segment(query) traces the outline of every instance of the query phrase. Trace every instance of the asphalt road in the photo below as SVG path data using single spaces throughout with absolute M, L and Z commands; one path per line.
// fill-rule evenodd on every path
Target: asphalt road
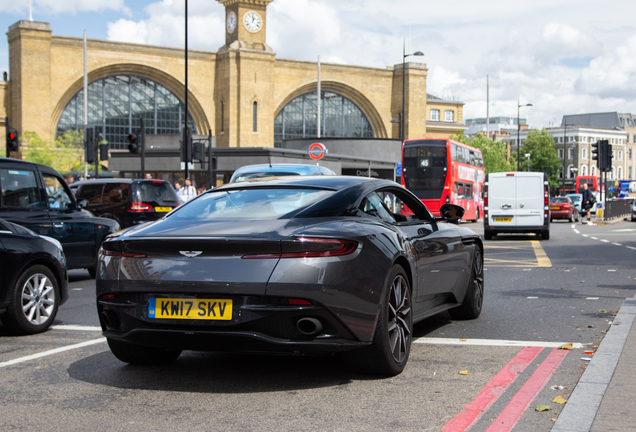
M 337 357 L 320 358 L 202 353 L 186 352 L 172 365 L 151 368 L 126 365 L 113 357 L 100 335 L 95 311 L 94 282 L 84 271 L 71 271 L 71 298 L 60 310 L 53 328 L 44 334 L 24 337 L 9 336 L 0 325 L 0 421 L 4 430 L 72 431 L 185 430 L 194 431 L 239 430 L 440 431 L 451 421 L 472 421 L 471 431 L 504 430 L 515 421 L 514 431 L 549 431 L 562 406 L 551 401 L 557 396 L 568 397 L 587 364 L 585 351 L 598 345 L 623 300 L 636 294 L 636 271 L 633 264 L 636 251 L 636 223 L 596 226 L 558 222 L 552 225 L 551 241 L 537 241 L 533 236 L 502 236 L 486 243 L 486 293 L 482 317 L 473 321 L 453 321 L 444 313 L 415 325 L 415 341 L 407 369 L 398 377 L 382 378 L 353 374 L 344 368 Z M 508 386 L 492 387 L 498 378 L 511 370 L 515 378 Z M 568 352 L 553 348 L 567 342 L 583 344 Z M 471 417 L 470 408 L 486 403 L 484 415 Z M 535 407 L 542 404 L 551 405 L 551 411 L 537 412 Z M 465 224 L 481 234 L 481 224 Z M 71 349 L 37 357 L 59 348 Z

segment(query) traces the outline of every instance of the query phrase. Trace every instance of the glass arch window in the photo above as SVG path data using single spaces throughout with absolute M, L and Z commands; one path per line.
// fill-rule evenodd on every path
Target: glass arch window
M 360 108 L 348 98 L 333 92 L 323 91 L 321 101 L 321 137 L 366 138 L 371 138 L 375 136 L 368 120 Z M 274 127 L 274 137 L 275 147 L 280 147 L 282 140 L 289 139 L 317 137 L 317 92 L 315 91 L 298 96 L 286 105 L 275 118 Z
M 177 96 L 164 86 L 147 78 L 131 75 L 116 75 L 93 81 L 88 86 L 88 127 L 94 127 L 97 135 L 102 134 L 111 149 L 127 149 L 126 136 L 140 128 L 140 117 L 144 118 L 145 134 L 178 134 L 185 114 L 184 106 Z M 84 114 L 83 104 L 84 92 L 82 88 L 68 103 L 61 114 L 56 130 L 59 135 L 68 130 L 82 129 Z M 190 113 L 188 113 L 188 123 L 195 134 L 196 129 Z

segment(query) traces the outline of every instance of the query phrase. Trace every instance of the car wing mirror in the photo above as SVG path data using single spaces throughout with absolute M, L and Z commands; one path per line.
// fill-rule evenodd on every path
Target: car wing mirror
M 435 221 L 444 221 L 458 224 L 465 212 L 464 208 L 455 204 L 451 204 L 447 203 L 440 207 L 440 217 L 435 217 Z
M 87 207 L 89 203 L 87 199 L 83 199 L 78 202 L 78 208 L 83 209 Z

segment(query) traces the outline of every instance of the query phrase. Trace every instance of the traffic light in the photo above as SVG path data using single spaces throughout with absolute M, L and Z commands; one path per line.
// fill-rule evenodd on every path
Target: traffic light
M 105 161 L 107 161 L 109 157 L 109 152 L 108 154 L 109 147 L 108 149 L 108 144 L 101 144 L 103 145 L 99 145 L 99 148 L 100 160 Z
M 96 144 L 94 140 L 94 128 L 87 128 L 86 131 L 85 140 L 86 162 L 89 163 L 94 163 L 96 160 Z
M 601 170 L 602 158 L 602 150 L 601 141 L 597 141 L 597 142 L 592 144 L 592 152 L 591 150 L 592 156 L 592 160 L 598 161 L 597 162 L 598 169 Z
M 140 133 L 136 132 L 135 133 L 131 133 L 127 136 L 128 148 L 129 152 L 133 154 L 138 154 L 140 150 L 140 143 L 139 134 Z
M 182 145 L 181 150 L 181 158 L 182 162 L 192 163 L 193 159 L 193 145 L 191 133 L 189 126 L 188 128 L 184 130 L 185 144 L 183 139 L 181 142 Z
M 612 145 L 608 145 L 608 141 L 604 141 L 605 145 L 604 152 L 603 150 L 604 167 L 604 171 L 609 172 L 611 171 L 613 155 L 612 152 Z
M 7 157 L 9 157 L 9 153 L 10 151 L 14 151 L 14 152 L 19 150 L 19 144 L 18 135 L 16 131 L 15 130 L 11 130 L 7 132 L 6 137 L 6 141 Z
M 193 144 L 193 148 L 192 159 L 194 160 L 198 160 L 201 162 L 203 162 L 205 158 L 205 146 L 203 142 L 196 142 L 194 143 Z

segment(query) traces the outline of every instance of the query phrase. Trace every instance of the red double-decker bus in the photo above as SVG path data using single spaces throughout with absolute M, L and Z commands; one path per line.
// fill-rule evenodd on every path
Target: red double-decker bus
M 412 139 L 403 141 L 402 154 L 402 185 L 419 197 L 422 201 L 433 214 L 438 215 L 440 207 L 445 203 L 450 203 L 462 206 L 465 210 L 464 220 L 477 220 L 483 216 L 483 208 L 481 192 L 485 177 L 483 158 L 480 150 L 450 139 L 429 138 L 427 139 Z
M 588 189 L 594 192 L 599 192 L 597 176 L 577 176 L 575 186 L 576 193 L 582 193 L 583 187 L 584 182 L 588 184 Z

